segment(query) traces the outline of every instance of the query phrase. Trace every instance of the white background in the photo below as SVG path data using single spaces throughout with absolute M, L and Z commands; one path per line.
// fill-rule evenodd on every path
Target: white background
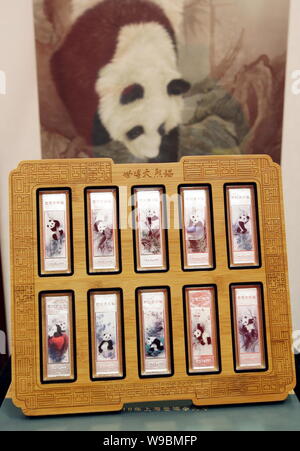
M 8 216 L 8 175 L 10 170 L 15 168 L 20 160 L 40 159 L 40 143 L 38 105 L 32 5 L 30 0 L 0 0 L 0 71 L 5 71 L 7 82 L 7 95 L 0 95 L 0 207 L 0 239 L 4 277 L 6 304 L 9 323 L 10 319 L 9 284 L 9 239 Z M 285 201 L 288 244 L 291 294 L 293 312 L 294 328 L 300 330 L 300 237 L 300 95 L 292 94 L 292 73 L 296 70 L 300 70 L 300 0 L 291 0 L 291 12 L 288 63 L 287 72 L 286 97 L 283 150 L 283 166 Z

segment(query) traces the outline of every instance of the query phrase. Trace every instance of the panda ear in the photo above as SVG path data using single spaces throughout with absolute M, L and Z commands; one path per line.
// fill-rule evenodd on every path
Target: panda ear
M 122 105 L 126 105 L 144 97 L 144 87 L 139 84 L 133 84 L 131 85 L 126 87 L 123 91 L 120 98 L 120 102 Z
M 167 87 L 167 91 L 170 96 L 173 95 L 181 95 L 186 93 L 190 90 L 191 86 L 192 85 L 188 82 L 182 79 L 175 79 L 170 82 L 169 83 Z

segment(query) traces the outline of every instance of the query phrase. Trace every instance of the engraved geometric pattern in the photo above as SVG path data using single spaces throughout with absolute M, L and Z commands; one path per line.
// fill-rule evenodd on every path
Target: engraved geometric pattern
M 224 157 L 185 157 L 178 163 L 159 165 L 129 165 L 116 165 L 109 159 L 22 162 L 10 175 L 10 212 L 13 324 L 14 348 L 13 369 L 14 401 L 26 414 L 33 415 L 114 410 L 120 410 L 125 402 L 176 399 L 192 399 L 195 404 L 204 405 L 222 403 L 270 401 L 284 399 L 294 384 L 294 369 L 291 339 L 291 323 L 287 274 L 287 266 L 280 168 L 267 156 L 228 156 Z M 268 345 L 269 371 L 265 373 L 237 374 L 229 376 L 221 374 L 203 377 L 184 377 L 164 379 L 141 380 L 137 383 L 131 383 L 125 380 L 106 382 L 100 384 L 75 382 L 70 384 L 41 385 L 39 377 L 39 340 L 37 330 L 39 326 L 36 304 L 37 294 L 42 285 L 37 275 L 36 199 L 35 194 L 38 188 L 87 186 L 122 185 L 129 186 L 149 183 L 154 180 L 140 180 L 141 170 L 148 176 L 158 177 L 155 184 L 165 184 L 168 190 L 168 183 L 210 183 L 214 190 L 214 183 L 256 182 L 260 207 L 260 225 L 265 282 L 264 287 L 267 304 L 266 326 L 269 339 Z M 76 269 L 73 279 L 76 294 Z M 83 204 L 83 199 L 72 199 Z M 77 367 L 81 359 L 77 357 Z

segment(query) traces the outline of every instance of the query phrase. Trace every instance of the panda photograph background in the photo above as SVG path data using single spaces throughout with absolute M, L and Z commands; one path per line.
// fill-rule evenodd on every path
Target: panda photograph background
M 43 158 L 110 157 L 117 163 L 178 161 L 182 156 L 191 155 L 251 154 L 268 154 L 280 164 L 288 28 L 289 0 L 33 0 L 39 89 L 40 115 Z

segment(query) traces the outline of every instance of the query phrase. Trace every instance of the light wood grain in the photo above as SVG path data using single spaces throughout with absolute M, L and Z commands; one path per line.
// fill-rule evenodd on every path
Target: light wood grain
M 11 267 L 13 350 L 13 401 L 27 416 L 121 410 L 125 403 L 190 399 L 197 405 L 227 404 L 276 401 L 285 399 L 295 383 L 294 365 L 291 350 L 291 323 L 280 168 L 265 156 L 187 157 L 178 163 L 137 165 L 114 165 L 111 160 L 58 160 L 23 162 L 11 174 L 10 183 Z M 179 184 L 202 183 L 211 184 L 214 214 L 216 269 L 212 271 L 183 272 L 181 266 L 179 230 L 173 227 L 178 214 L 177 200 L 171 204 L 169 218 L 169 271 L 165 273 L 135 273 L 134 268 L 132 229 L 125 224 L 133 222 L 129 197 L 133 185 L 165 185 L 167 194 L 175 197 Z M 77 379 L 75 383 L 42 385 L 40 379 L 40 349 L 38 324 L 38 296 L 41 291 L 64 289 L 75 291 L 76 322 Z M 90 381 L 88 319 L 87 314 L 88 290 L 122 288 L 124 299 L 124 324 L 126 363 L 126 379 L 114 381 Z M 171 378 L 139 379 L 135 298 L 136 287 L 170 286 L 171 296 L 174 360 L 174 374 Z M 72 190 L 74 256 L 74 275 L 67 277 L 38 277 L 37 244 L 36 189 L 68 187 Z M 188 376 L 186 370 L 182 286 L 199 284 L 217 284 L 220 325 L 220 350 L 222 369 L 221 374 Z M 113 186 L 120 186 L 122 266 L 122 274 L 87 275 L 86 257 L 84 202 L 84 189 L 88 186 Z M 260 282 L 264 285 L 266 325 L 266 338 L 269 360 L 269 370 L 263 373 L 235 374 L 233 360 L 229 284 Z M 234 270 L 228 268 L 224 203 L 224 184 L 237 182 L 257 183 L 262 260 L 261 268 Z

